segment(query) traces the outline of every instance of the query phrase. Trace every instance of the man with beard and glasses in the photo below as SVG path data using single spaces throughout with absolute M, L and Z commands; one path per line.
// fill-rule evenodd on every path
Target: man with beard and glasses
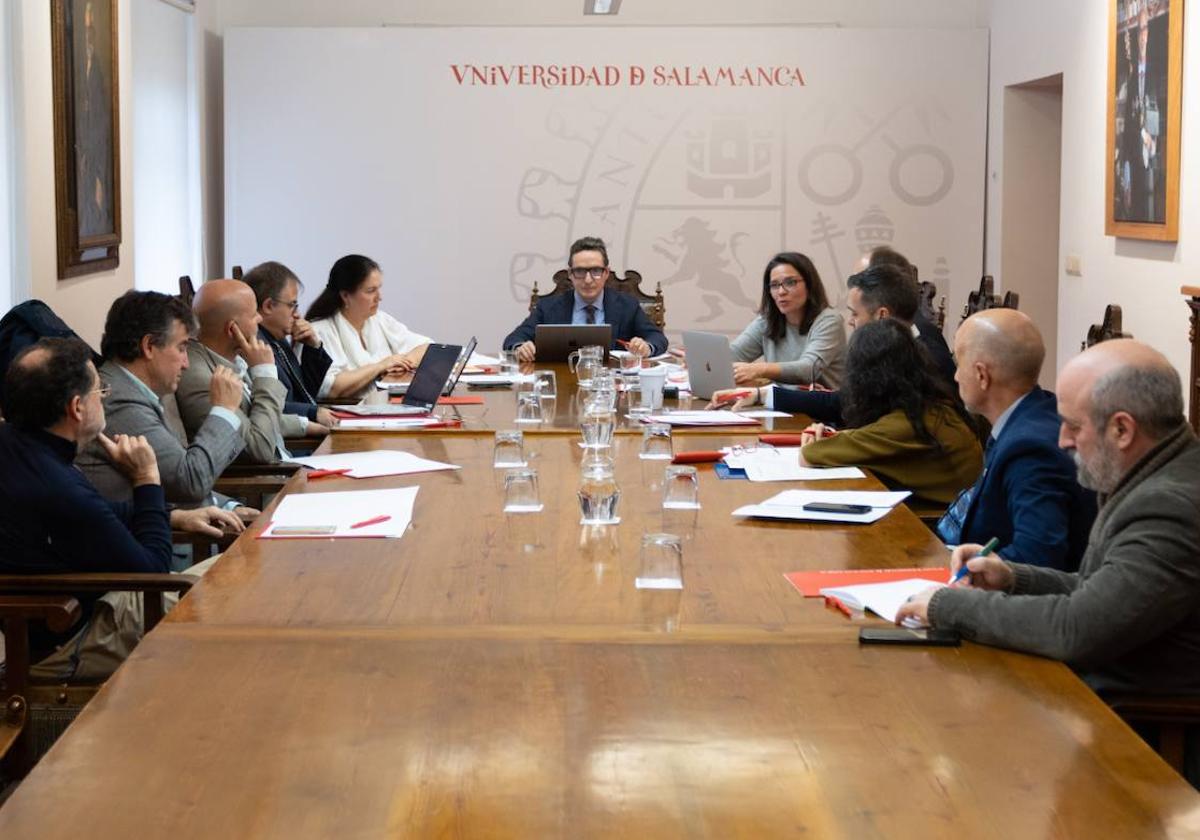
M 1113 340 L 1095 346 L 1068 362 L 1059 377 L 1060 446 L 1073 454 L 1081 484 L 1097 491 L 1100 508 L 1077 573 L 1006 561 L 999 555 L 979 557 L 979 544 L 961 544 L 951 557 L 954 572 L 965 564 L 969 573 L 960 584 L 919 592 L 899 611 L 897 622 L 911 617 L 939 628 L 954 629 L 970 640 L 1054 658 L 1070 664 L 1097 692 L 1200 693 L 1200 444 L 1184 420 L 1180 377 L 1162 354 L 1134 340 Z

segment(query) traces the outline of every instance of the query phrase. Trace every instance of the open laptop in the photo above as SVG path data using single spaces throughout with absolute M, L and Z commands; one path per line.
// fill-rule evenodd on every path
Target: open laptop
M 455 362 L 450 376 L 443 387 L 442 395 L 451 395 L 477 346 L 477 339 L 473 336 L 464 348 Z M 413 377 L 410 381 L 394 383 L 381 383 L 380 388 L 386 386 L 389 395 L 397 396 L 406 394 L 415 378 L 415 372 Z
M 538 362 L 565 362 L 570 353 L 584 346 L 597 345 L 604 347 L 606 361 L 612 342 L 612 326 L 607 324 L 587 325 L 559 324 L 540 324 L 535 327 L 536 358 Z
M 710 400 L 714 392 L 734 387 L 733 360 L 729 340 L 726 336 L 714 333 L 685 331 L 682 336 L 686 354 L 687 366 L 692 395 Z
M 386 413 L 390 416 L 428 413 L 436 404 L 447 385 L 453 386 L 451 382 L 465 365 L 458 364 L 467 348 L 457 345 L 430 343 L 405 390 L 401 405 L 378 406 L 379 413 Z

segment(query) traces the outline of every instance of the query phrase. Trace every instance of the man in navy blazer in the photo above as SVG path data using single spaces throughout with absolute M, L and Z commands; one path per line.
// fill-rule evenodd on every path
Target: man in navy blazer
M 618 342 L 628 342 L 628 349 L 642 356 L 657 355 L 666 351 L 668 342 L 662 331 L 653 323 L 633 296 L 604 287 L 610 273 L 606 246 L 600 238 L 585 237 L 572 244 L 569 254 L 568 271 L 573 287 L 573 292 L 556 294 L 539 299 L 533 311 L 503 342 L 504 349 L 516 349 L 519 361 L 530 362 L 536 358 L 535 333 L 537 324 L 608 324 L 612 326 L 613 349 L 620 349 Z
M 982 474 L 972 487 L 964 491 L 938 523 L 938 535 L 949 544 L 984 543 L 994 537 L 1000 541 L 996 552 L 1007 560 L 1071 571 L 1078 567 L 1096 511 L 1095 495 L 1078 484 L 1076 466 L 1071 456 L 1058 446 L 1060 423 L 1055 395 L 1037 386 L 1044 355 L 1044 345 L 1038 329 L 1027 316 L 1013 309 L 992 309 L 976 313 L 961 324 L 955 336 L 958 389 L 968 409 L 986 417 L 992 425 Z

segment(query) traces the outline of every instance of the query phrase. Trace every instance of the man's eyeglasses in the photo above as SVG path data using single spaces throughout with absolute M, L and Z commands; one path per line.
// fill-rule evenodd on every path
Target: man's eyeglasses
M 112 391 L 112 387 L 109 385 L 102 385 L 92 390 L 94 391 L 91 392 L 99 394 L 102 400 L 111 395 Z
M 298 308 L 299 304 L 299 300 L 285 301 L 278 298 L 270 298 L 280 305 L 289 309 L 290 311 L 295 312 Z
M 781 281 L 772 281 L 768 283 L 768 288 L 771 293 L 775 293 L 783 289 L 790 291 L 796 288 L 802 282 L 801 278 L 787 278 Z
M 589 275 L 594 280 L 602 280 L 609 271 L 608 267 L 574 267 L 568 269 L 568 274 L 573 280 L 580 281 L 584 280 Z

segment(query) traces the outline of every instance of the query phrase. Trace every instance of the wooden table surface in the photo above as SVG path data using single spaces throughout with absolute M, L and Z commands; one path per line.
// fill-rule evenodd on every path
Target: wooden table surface
M 803 600 L 782 577 L 785 572 L 806 569 L 948 565 L 948 552 L 905 507 L 869 526 L 781 523 L 734 518 L 731 511 L 801 484 L 719 480 L 710 465 L 699 465 L 700 511 L 664 511 L 660 505 L 665 462 L 639 460 L 640 438 L 622 437 L 614 440 L 615 473 L 622 490 L 619 526 L 582 527 L 576 494 L 582 453 L 575 438 L 554 435 L 527 439 L 528 462 L 538 470 L 543 512 L 532 514 L 504 514 L 501 470 L 492 469 L 492 437 L 341 435 L 331 441 L 336 449 L 395 448 L 463 467 L 459 470 L 361 480 L 338 477 L 307 481 L 299 473 L 288 487 L 293 492 L 325 492 L 419 485 L 412 527 L 400 540 L 239 540 L 166 620 L 215 624 L 302 626 L 335 625 L 637 625 L 660 617 L 646 614 L 649 593 L 634 590 L 642 534 L 666 531 L 683 537 L 685 590 L 678 606 L 678 623 L 725 624 L 778 627 L 845 620 Z M 681 434 L 674 437 L 676 451 L 711 449 L 737 442 L 739 438 Z M 878 489 L 875 479 L 819 483 L 831 488 Z M 250 534 L 265 528 L 265 517 Z
M 1200 837 L 1200 798 L 1061 663 L 965 643 L 960 649 L 859 647 L 854 621 L 794 592 L 781 575 L 790 570 L 945 564 L 947 552 L 903 506 L 872 526 L 802 525 L 735 520 L 730 510 L 797 484 L 721 480 L 701 466 L 700 512 L 663 514 L 659 499 L 663 462 L 641 462 L 634 436 L 619 437 L 613 448 L 622 495 L 619 526 L 582 528 L 575 497 L 580 451 L 572 435 L 530 436 L 529 445 L 546 509 L 537 515 L 505 515 L 487 434 L 336 435 L 325 449 L 397 448 L 461 465 L 460 471 L 366 480 L 292 478 L 287 493 L 420 485 L 413 528 L 399 540 L 255 540 L 259 525 L 239 541 L 144 642 L 0 810 L 0 837 L 363 838 L 401 836 L 510 837 L 1040 837 Z M 684 537 L 683 593 L 641 592 L 633 587 L 641 534 L 663 529 Z M 676 435 L 676 450 L 718 447 L 746 436 Z M 873 486 L 868 480 L 827 486 Z
M 516 424 L 516 392 L 510 388 L 469 389 L 462 384 L 457 387 L 454 396 L 479 396 L 485 401 L 482 405 L 444 405 L 436 408 L 435 413 L 443 419 L 459 421 L 460 425 L 447 429 L 408 432 L 408 434 L 484 433 L 504 429 L 520 428 L 531 434 L 555 434 L 578 435 L 584 403 L 576 378 L 564 363 L 549 363 L 535 368 L 555 370 L 558 394 L 555 400 L 544 402 L 543 407 L 547 416 L 543 422 Z M 694 427 L 693 432 L 725 434 L 756 434 L 762 432 L 799 432 L 809 425 L 808 419 L 802 415 L 789 418 L 763 418 L 760 425 L 752 427 Z M 618 406 L 620 421 L 616 429 L 617 434 L 640 434 L 642 423 L 625 418 L 627 402 L 623 393 Z M 686 397 L 682 400 L 668 397 L 664 401 L 664 409 L 701 409 L 707 408 L 708 400 Z M 388 400 L 384 392 L 376 391 L 367 394 L 366 403 L 383 404 Z M 526 366 L 522 371 L 531 372 L 536 366 Z
M 381 631 L 254 631 L 175 626 L 158 629 L 144 642 L 0 813 L 2 837 L 361 838 L 406 836 L 541 837 L 1132 838 L 1195 836 L 1200 827 L 1198 797 L 1059 664 L 972 646 L 956 649 L 862 649 L 850 638 L 703 640 L 669 636 L 579 641 L 477 637 L 418 638 Z

